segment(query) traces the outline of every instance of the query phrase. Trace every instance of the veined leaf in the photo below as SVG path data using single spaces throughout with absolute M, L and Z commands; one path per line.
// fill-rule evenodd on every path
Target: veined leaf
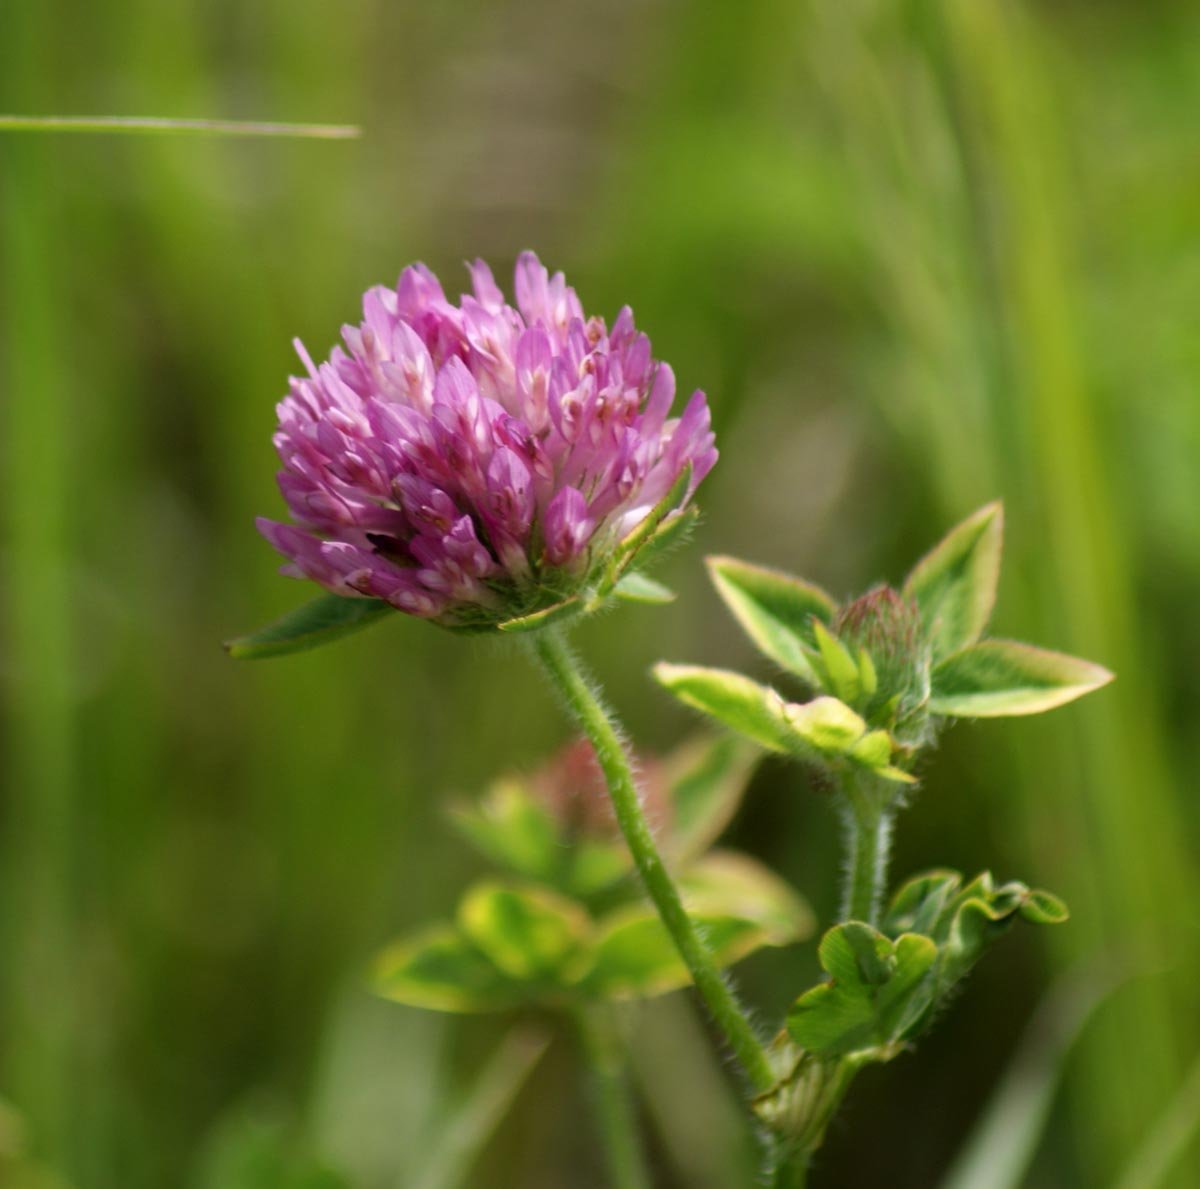
M 731 557 L 717 556 L 707 560 L 711 578 L 722 599 L 756 646 L 773 661 L 810 684 L 817 682 L 804 646 L 816 644 L 812 626 L 814 618 L 819 621 L 831 621 L 836 609 L 833 600 L 820 588 L 778 571 L 750 564 Z
M 914 568 L 905 582 L 903 595 L 917 604 L 936 661 L 973 643 L 979 638 L 990 619 L 995 600 L 1001 557 L 1003 533 L 1003 508 L 998 501 L 982 508 L 947 534 Z
M 257 631 L 225 642 L 225 649 L 233 657 L 239 659 L 263 659 L 312 649 L 366 627 L 396 610 L 387 603 L 380 600 L 326 594 L 316 598 Z
M 933 669 L 930 708 L 933 713 L 949 717 L 990 717 L 1035 714 L 1063 705 L 1111 681 L 1113 675 L 1101 666 L 1071 656 L 1007 640 L 987 640 L 948 656 Z

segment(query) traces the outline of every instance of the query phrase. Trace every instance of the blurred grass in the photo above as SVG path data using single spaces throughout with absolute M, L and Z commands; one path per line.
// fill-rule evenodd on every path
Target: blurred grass
M 362 122 L 367 138 L 356 144 L 0 138 L 0 465 L 4 628 L 0 1092 L 26 1115 L 35 1148 L 82 1189 L 188 1184 L 242 1135 L 296 1149 L 279 1167 L 301 1169 L 312 1152 L 373 1186 L 402 1175 L 421 1109 L 437 1114 L 501 1036 L 501 1022 L 453 1025 L 367 1001 L 356 980 L 371 947 L 409 923 L 447 910 L 469 864 L 440 823 L 439 803 L 561 739 L 554 705 L 518 654 L 398 622 L 324 652 L 253 668 L 232 666 L 217 645 L 301 598 L 251 529 L 254 514 L 278 510 L 270 436 L 296 333 L 323 352 L 365 288 L 420 256 L 457 288 L 461 258 L 484 253 L 502 273 L 525 245 L 567 270 L 591 309 L 630 303 L 685 385 L 710 392 L 725 457 L 705 488 L 706 525 L 668 569 L 684 595 L 675 611 L 630 610 L 587 628 L 584 644 L 644 744 L 667 747 L 688 721 L 649 687 L 644 669 L 657 656 L 754 665 L 701 579 L 700 552 L 729 551 L 799 570 L 845 594 L 901 567 L 952 520 L 997 494 L 1008 501 L 1010 543 L 997 629 L 1095 657 L 1120 673 L 1113 689 L 1040 722 L 956 731 L 902 829 L 898 865 L 981 864 L 1061 890 L 1075 913 L 1048 953 L 1017 937 L 983 970 L 928 1047 L 864 1083 L 820 1163 L 825 1183 L 929 1185 L 944 1171 L 1045 986 L 1080 953 L 1147 954 L 1168 972 L 1120 991 L 1084 1035 L 1030 1185 L 1101 1185 L 1175 1099 L 1195 1050 L 1197 810 L 1187 773 L 1200 710 L 1194 601 L 1200 576 L 1198 344 L 1200 12 L 1170 3 L 1037 5 L 1006 0 L 755 0 L 742 5 L 483 3 L 131 3 L 116 7 L 15 0 L 0 45 L 0 109 Z M 591 1185 L 598 1165 L 566 1055 L 553 1049 L 489 1151 L 481 1185 Z M 830 911 L 837 865 L 835 825 L 793 771 L 767 764 L 738 831 Z M 706 1061 L 693 1030 L 676 1028 L 651 1081 L 662 1125 L 679 1119 Z M 743 971 L 751 997 L 776 1014 L 813 971 L 808 950 L 754 959 Z M 1194 1141 L 1165 1185 L 1200 1181 Z M 687 1184 L 686 1155 L 661 1142 L 655 1157 Z

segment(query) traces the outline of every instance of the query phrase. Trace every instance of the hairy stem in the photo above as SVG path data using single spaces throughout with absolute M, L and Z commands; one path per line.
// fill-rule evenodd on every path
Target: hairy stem
M 862 921 L 873 926 L 878 926 L 879 911 L 885 886 L 893 819 L 888 795 L 877 780 L 846 774 L 841 782 L 846 833 L 847 864 L 840 919 Z
M 531 641 L 535 652 L 571 714 L 593 745 L 608 786 L 616 816 L 647 893 L 674 942 L 714 1020 L 728 1042 L 755 1092 L 764 1092 L 776 1081 L 764 1048 L 751 1023 L 716 964 L 694 921 L 687 914 L 678 889 L 661 858 L 642 808 L 630 761 L 610 713 L 604 707 L 563 637 L 552 627 L 537 632 Z
M 809 1153 L 798 1150 L 780 1152 L 771 1170 L 769 1184 L 770 1189 L 805 1189 L 809 1164 Z
M 644 1160 L 633 1103 L 624 1066 L 624 1058 L 605 1005 L 593 1005 L 577 1012 L 577 1024 L 582 1048 L 591 1077 L 598 1127 L 614 1189 L 650 1189 L 651 1181 Z

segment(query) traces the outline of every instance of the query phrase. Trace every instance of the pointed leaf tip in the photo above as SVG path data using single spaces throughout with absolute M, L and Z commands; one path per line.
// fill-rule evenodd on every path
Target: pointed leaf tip
M 935 661 L 978 640 L 991 617 L 996 595 L 1003 542 L 1003 505 L 997 500 L 983 507 L 953 529 L 918 562 L 905 581 L 903 594 L 917 605 L 927 634 L 931 642 Z
M 930 711 L 946 717 L 991 717 L 1031 715 L 1061 706 L 1111 682 L 1115 676 L 1104 667 L 1082 659 L 1013 641 L 992 638 L 946 657 L 933 671 Z
M 785 752 L 793 747 L 796 736 L 784 713 L 784 703 L 776 692 L 740 674 L 726 670 L 661 662 L 652 668 L 653 677 L 681 701 L 772 751 Z
M 618 581 L 613 589 L 613 595 L 623 601 L 653 605 L 665 605 L 674 601 L 677 597 L 675 592 L 661 583 L 637 571 L 628 571 Z
M 814 645 L 813 622 L 831 620 L 836 610 L 833 599 L 819 588 L 783 572 L 751 564 L 732 557 L 717 555 L 706 560 L 711 579 L 718 593 L 745 632 L 764 655 L 810 684 L 815 684 L 815 676 L 805 652 L 805 645 Z
M 374 599 L 345 597 L 327 594 L 314 599 L 255 632 L 224 642 L 224 649 L 234 659 L 263 659 L 309 650 L 360 630 L 395 610 L 388 603 Z

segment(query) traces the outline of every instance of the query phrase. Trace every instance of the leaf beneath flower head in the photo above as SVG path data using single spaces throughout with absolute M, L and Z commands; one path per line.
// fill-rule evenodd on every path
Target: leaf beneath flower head
M 656 605 L 668 604 L 676 599 L 676 594 L 666 586 L 636 571 L 630 571 L 623 575 L 613 589 L 614 596 L 623 601 Z
M 643 547 L 648 544 L 671 514 L 677 510 L 685 498 L 691 482 L 693 466 L 689 463 L 684 465 L 676 479 L 662 498 L 617 546 L 609 563 L 609 579 L 604 585 L 605 590 L 611 589 L 625 569 L 632 564 Z
M 314 599 L 255 632 L 227 641 L 224 646 L 229 655 L 237 659 L 262 659 L 309 650 L 365 628 L 395 610 L 390 604 L 377 599 L 355 598 L 326 594 Z
M 1112 681 L 1113 674 L 1101 666 L 1074 657 L 1011 641 L 990 639 L 948 656 L 932 670 L 931 712 L 948 717 L 991 717 L 1035 714 L 1060 706 Z
M 585 608 L 580 597 L 575 596 L 550 606 L 528 614 L 511 618 L 501 622 L 497 626 L 499 631 L 511 633 L 523 633 L 535 631 L 562 621 L 579 613 Z
M 816 678 L 804 646 L 814 646 L 813 620 L 830 622 L 836 610 L 833 600 L 818 587 L 778 571 L 750 564 L 731 557 L 714 556 L 707 561 L 712 580 L 719 594 L 749 637 L 764 654 L 787 670 L 811 685 L 816 685 Z
M 976 641 L 988 623 L 994 605 L 1001 561 L 1003 533 L 1003 509 L 999 501 L 985 506 L 949 532 L 912 570 L 905 582 L 902 594 L 917 605 L 936 661 Z

